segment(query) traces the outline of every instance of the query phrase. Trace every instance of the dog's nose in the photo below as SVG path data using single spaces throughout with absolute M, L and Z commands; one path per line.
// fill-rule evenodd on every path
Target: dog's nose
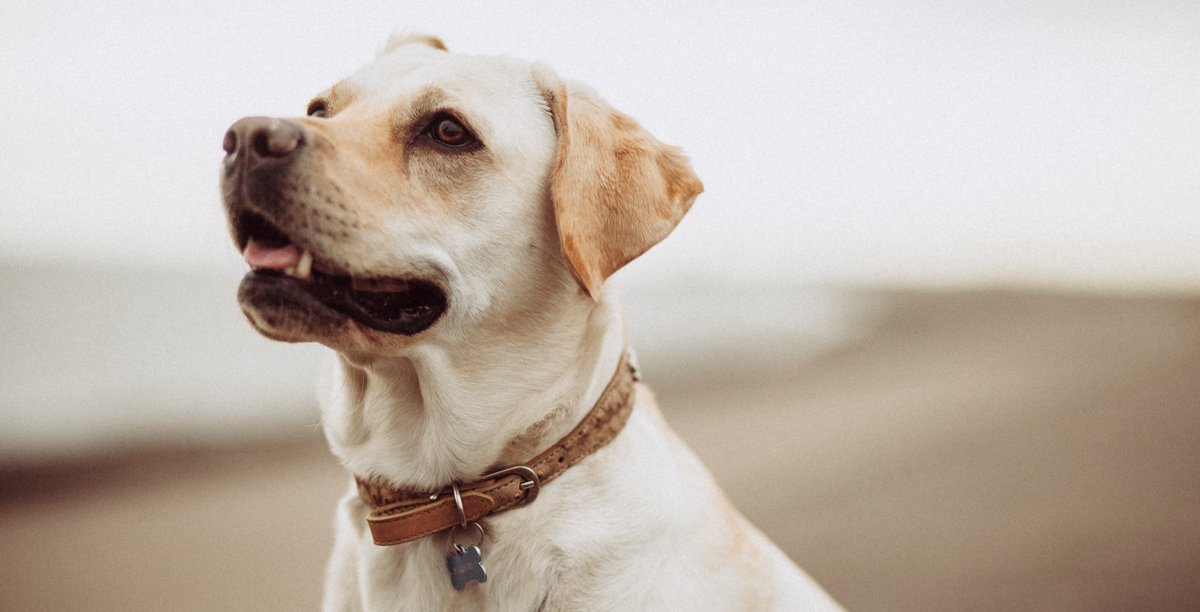
M 257 159 L 273 158 L 280 159 L 288 157 L 304 146 L 304 133 L 299 125 L 282 119 L 263 117 L 248 117 L 237 121 L 226 131 L 222 145 L 227 157 L 236 157 L 244 154 Z

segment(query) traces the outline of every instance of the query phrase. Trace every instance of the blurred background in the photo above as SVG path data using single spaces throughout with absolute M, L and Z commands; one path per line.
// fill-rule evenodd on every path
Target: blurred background
M 634 344 L 669 419 L 714 471 L 740 508 L 848 608 L 866 610 L 1194 610 L 1200 608 L 1200 74 L 1200 3 L 1163 1 L 917 2 L 624 3 L 310 2 L 103 3 L 9 2 L 0 7 L 0 79 L 6 92 L 0 170 L 0 609 L 316 609 L 334 505 L 349 478 L 324 448 L 312 381 L 328 354 L 321 346 L 272 344 L 250 331 L 233 300 L 244 265 L 227 237 L 216 187 L 222 133 L 239 116 L 301 114 L 312 95 L 371 60 L 393 29 L 435 33 L 454 51 L 539 59 L 598 90 L 664 141 L 685 147 L 707 190 L 673 236 L 618 275 Z

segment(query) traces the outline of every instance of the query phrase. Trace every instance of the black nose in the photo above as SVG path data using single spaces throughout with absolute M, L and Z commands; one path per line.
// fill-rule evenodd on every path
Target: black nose
M 222 146 L 228 158 L 246 155 L 248 164 L 258 160 L 287 158 L 304 146 L 304 132 L 299 125 L 286 120 L 264 117 L 246 117 L 234 123 L 225 134 Z

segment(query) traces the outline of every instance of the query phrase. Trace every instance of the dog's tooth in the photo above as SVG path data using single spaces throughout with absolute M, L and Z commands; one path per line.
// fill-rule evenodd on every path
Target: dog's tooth
M 302 279 L 310 279 L 312 270 L 313 257 L 309 251 L 305 250 L 302 255 L 295 268 L 295 276 Z

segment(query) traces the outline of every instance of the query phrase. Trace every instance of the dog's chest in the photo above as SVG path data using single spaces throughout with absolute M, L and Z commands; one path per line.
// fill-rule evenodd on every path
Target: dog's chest
M 461 610 L 538 610 L 554 583 L 548 571 L 548 564 L 535 564 L 533 557 L 521 553 L 516 547 L 490 541 L 483 544 L 480 552 L 487 575 L 486 582 L 465 580 L 464 572 L 473 572 L 473 560 L 459 556 L 461 552 L 440 538 L 432 538 L 409 545 L 379 547 L 367 541 L 362 551 L 366 569 L 363 579 L 364 609 Z M 462 590 L 455 589 L 454 580 L 464 582 Z

